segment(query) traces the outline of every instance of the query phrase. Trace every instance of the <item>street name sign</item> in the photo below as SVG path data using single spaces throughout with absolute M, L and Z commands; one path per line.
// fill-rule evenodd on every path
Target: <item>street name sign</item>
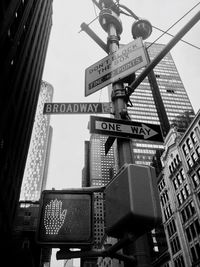
M 159 142 L 163 142 L 163 139 L 161 129 L 159 125 L 151 124 L 147 123 L 139 122 L 128 121 L 110 118 L 107 118 L 95 116 L 91 116 L 90 119 L 90 133 L 93 133 L 106 135 L 113 136 L 121 138 L 131 138 L 145 140 Z
M 99 113 L 110 114 L 111 112 L 111 103 L 107 102 L 103 103 L 83 103 L 79 102 L 81 103 L 45 103 L 44 106 L 43 114 L 82 114 Z
M 85 71 L 85 97 L 97 91 L 111 83 L 121 79 L 133 73 L 139 69 L 147 65 L 147 60 L 146 51 L 143 45 L 142 39 L 139 38 L 122 47 L 118 50 L 102 59 L 89 67 Z

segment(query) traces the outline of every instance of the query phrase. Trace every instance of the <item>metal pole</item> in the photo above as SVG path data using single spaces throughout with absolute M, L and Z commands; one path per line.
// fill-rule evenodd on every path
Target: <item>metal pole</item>
M 151 71 L 150 71 L 148 75 L 148 79 L 150 84 L 151 89 L 155 104 L 161 127 L 164 138 L 166 136 L 170 129 L 170 125 L 169 121 L 164 105 L 159 88 L 157 82 L 155 75 L 153 70 Z M 148 65 L 150 63 L 150 59 L 149 56 L 148 51 L 146 51 L 148 61 Z M 148 50 L 146 48 L 144 49 Z
M 149 249 L 146 236 L 142 236 L 131 245 L 126 247 L 123 251 L 128 255 L 134 255 L 137 263 L 136 267 L 150 267 Z M 113 102 L 115 118 L 121 119 L 121 114 L 127 111 L 127 106 L 125 100 L 125 94 L 124 87 L 122 82 L 115 82 L 112 87 L 112 102 Z M 119 167 L 122 167 L 126 163 L 133 163 L 133 154 L 132 143 L 130 139 L 123 139 L 117 138 L 117 143 L 118 159 Z M 111 23 L 108 28 L 108 38 L 109 52 L 112 53 L 118 50 L 119 46 L 119 43 L 115 25 Z M 126 267 L 132 266 L 131 264 L 125 263 Z
M 86 32 L 101 48 L 107 53 L 108 53 L 108 49 L 106 44 L 96 35 L 94 31 L 92 31 L 92 30 L 86 23 L 82 23 L 81 26 L 81 30 Z

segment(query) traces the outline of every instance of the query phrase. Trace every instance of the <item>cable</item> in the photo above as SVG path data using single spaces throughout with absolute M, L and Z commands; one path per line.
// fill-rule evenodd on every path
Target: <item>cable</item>
M 131 16 L 137 20 L 139 20 L 139 17 L 135 14 L 134 14 L 132 10 L 131 10 L 125 6 L 120 4 L 119 7 L 123 8 L 124 9 L 129 12 L 130 15 L 128 16 Z M 121 11 L 120 10 L 121 13 L 126 14 L 125 12 Z
M 156 28 L 154 29 L 158 30 L 172 37 L 173 37 L 175 36 L 171 34 L 162 30 L 161 29 L 154 26 L 151 27 Z M 181 41 L 195 48 L 200 49 L 200 47 L 194 45 L 186 41 L 181 39 L 180 41 Z M 151 46 L 147 47 L 148 48 Z
M 152 43 L 147 47 L 147 49 L 151 46 L 157 41 L 165 34 L 169 35 L 169 36 L 173 37 L 175 36 L 169 33 L 168 32 L 168 31 L 187 15 L 195 8 L 200 4 L 200 2 L 199 2 L 193 7 L 177 21 L 169 28 L 165 31 L 155 26 L 151 26 L 154 28 L 164 33 L 160 36 Z M 130 9 L 125 6 L 118 3 L 118 6 L 126 10 L 129 14 L 125 12 L 120 9 L 120 13 L 124 14 L 124 15 L 132 17 L 136 19 L 137 20 L 139 20 L 139 17 L 135 14 Z M 194 45 L 188 42 L 181 39 L 180 41 L 181 41 L 199 50 L 200 50 L 200 47 Z M 92 21 L 87 24 L 87 26 L 88 26 L 94 22 L 100 16 L 96 16 Z M 82 29 L 78 32 L 80 33 L 82 30 Z M 116 5 L 116 3 L 112 3 L 115 5 Z M 95 14 L 96 14 L 96 10 L 95 9 Z M 93 7 L 95 8 L 95 6 Z M 93 3 L 94 5 L 94 2 Z
M 95 15 L 97 17 L 98 17 L 95 6 L 95 4 L 92 0 L 94 9 Z
M 163 31 L 163 34 L 159 37 L 152 43 L 147 47 L 147 49 L 151 46 L 157 41 L 165 34 L 167 34 L 167 32 L 179 22 L 195 8 L 200 4 L 200 2 L 199 2 L 187 12 L 177 21 L 173 24 L 165 31 Z
M 198 3 L 190 10 L 178 21 L 173 25 L 166 31 L 164 31 L 157 27 L 153 26 L 152 27 L 164 33 L 158 38 L 148 47 L 146 48 L 148 48 L 153 44 L 165 34 L 169 35 L 169 36 L 173 37 L 175 36 L 167 32 L 170 29 L 177 23 L 185 16 L 190 12 L 198 5 L 200 4 L 200 2 Z M 128 14 L 125 12 L 121 10 L 120 9 L 120 13 L 124 14 L 125 15 L 133 17 L 137 20 L 139 20 L 139 16 L 138 18 L 130 9 L 123 5 L 118 5 L 122 8 L 129 12 L 129 14 Z M 195 48 L 200 49 L 200 48 L 186 41 L 182 40 L 179 40 Z
M 119 2 L 120 1 L 116 0 L 116 4 L 114 1 L 113 4 L 109 7 L 112 8 L 113 6 L 117 6 L 119 9 Z M 94 19 L 87 24 L 87 26 L 88 26 L 94 22 L 95 20 L 99 18 L 99 15 L 97 15 Z M 81 29 L 78 33 L 82 32 L 84 30 Z M 96 4 L 94 3 L 96 2 L 92 1 L 94 5 Z M 95 12 L 96 14 L 96 9 Z

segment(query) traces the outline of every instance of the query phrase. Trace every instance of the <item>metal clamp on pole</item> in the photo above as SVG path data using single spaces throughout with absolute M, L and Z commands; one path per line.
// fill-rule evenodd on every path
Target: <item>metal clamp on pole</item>
M 118 98 L 124 98 L 126 94 L 125 88 L 115 88 L 115 91 L 112 91 L 111 96 L 112 101 L 113 101 Z
M 111 43 L 115 43 L 118 44 L 120 39 L 119 35 L 115 36 L 117 35 L 111 35 L 107 37 L 107 42 L 108 48 Z

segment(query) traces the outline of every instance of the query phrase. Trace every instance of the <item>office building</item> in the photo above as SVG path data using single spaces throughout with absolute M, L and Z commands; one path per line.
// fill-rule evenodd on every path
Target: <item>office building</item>
M 105 186 L 113 177 L 116 172 L 116 164 L 114 154 L 114 146 L 110 149 L 107 155 L 105 155 L 105 143 L 107 139 L 107 136 L 100 135 L 96 134 L 92 134 L 90 140 L 90 186 Z M 95 248 L 100 248 L 102 244 L 102 239 L 105 233 L 104 230 L 105 225 L 104 224 L 104 200 L 103 193 L 95 193 L 94 212 L 94 223 L 95 227 L 94 228 Z
M 114 146 L 110 149 L 107 155 L 105 155 L 105 147 L 104 145 L 108 137 L 102 135 L 96 134 L 92 134 L 90 140 L 91 141 L 85 141 L 85 155 L 84 160 L 85 158 L 84 166 L 82 174 L 82 186 L 85 187 L 91 186 L 92 187 L 98 187 L 105 186 L 112 178 L 116 172 L 116 164 L 114 154 Z M 104 204 L 104 196 L 102 192 L 94 193 L 94 242 L 93 247 L 95 250 L 100 249 L 101 251 L 102 245 L 102 241 L 105 234 L 104 230 L 105 228 L 104 213 L 105 209 Z M 97 258 L 90 258 L 86 259 L 81 259 L 81 266 L 86 267 L 97 266 Z
M 159 176 L 158 186 L 160 194 L 162 213 L 164 227 L 166 234 L 167 240 L 172 266 L 180 267 L 191 266 L 200 266 L 200 111 L 199 111 L 185 133 L 179 131 L 178 127 L 173 127 L 170 131 L 165 140 L 165 151 L 161 157 L 161 160 L 163 168 Z
M 39 95 L 35 118 L 33 128 L 31 140 L 27 159 L 24 174 L 22 185 L 21 189 L 20 200 L 27 201 L 38 201 L 40 198 L 41 192 L 45 189 L 47 177 L 50 150 L 52 134 L 52 128 L 50 125 L 50 115 L 44 115 L 43 113 L 44 103 L 52 102 L 53 92 L 53 87 L 48 83 L 43 81 L 41 85 L 40 93 Z
M 162 100 L 165 111 L 170 124 L 176 123 L 177 119 L 182 116 L 183 129 L 187 129 L 183 125 L 186 124 L 188 116 L 192 118 L 194 117 L 194 111 L 175 64 L 170 53 L 168 53 L 157 65 L 154 69 L 154 74 L 156 81 L 154 81 L 150 75 L 141 83 L 130 97 L 133 106 L 128 108 L 128 112 L 131 120 L 136 121 L 162 125 L 164 119 L 161 114 L 159 119 L 159 110 L 163 109 L 161 103 Z M 155 154 L 156 150 L 163 149 L 163 145 L 147 141 L 133 140 L 134 163 L 139 164 L 145 164 L 150 165 L 152 162 L 152 158 Z M 145 45 L 151 61 L 165 46 L 161 44 L 154 44 L 146 43 Z M 159 89 L 161 100 L 155 94 L 156 88 L 156 82 Z M 136 75 L 140 73 L 143 70 L 139 70 Z M 166 136 L 167 132 L 163 134 Z
M 35 242 L 34 237 L 36 231 L 39 208 L 39 203 L 41 192 L 45 189 L 47 177 L 52 134 L 52 128 L 50 125 L 50 116 L 43 114 L 44 103 L 48 102 L 52 102 L 53 92 L 53 87 L 49 83 L 42 81 L 38 101 L 34 122 L 30 145 L 25 168 L 21 191 L 19 204 L 15 221 L 14 230 L 13 232 L 15 235 L 22 243 L 25 242 L 30 245 Z M 50 261 L 51 250 L 47 250 L 41 249 L 41 261 L 51 262 Z M 23 237 L 19 236 L 23 234 Z
M 32 134 L 26 163 L 22 185 L 21 190 L 20 199 L 15 220 L 13 234 L 18 242 L 22 244 L 22 252 L 24 251 L 23 246 L 34 247 L 36 244 L 34 239 L 37 226 L 37 222 L 39 209 L 39 203 L 41 192 L 45 189 L 47 177 L 50 151 L 52 135 L 52 128 L 50 125 L 50 116 L 43 114 L 44 103 L 48 102 L 52 102 L 53 92 L 53 87 L 49 83 L 42 81 L 38 101 L 34 122 Z M 39 253 L 41 263 L 50 263 L 51 249 L 46 249 L 42 248 L 40 252 L 38 247 L 37 255 Z
M 154 69 L 154 72 L 146 78 L 144 80 L 136 89 L 130 97 L 130 101 L 132 102 L 132 106 L 128 107 L 128 113 L 131 119 L 131 120 L 141 122 L 161 125 L 164 137 L 167 135 L 170 125 L 179 124 L 179 128 L 183 132 L 188 128 L 189 123 L 194 116 L 194 112 L 191 104 L 172 57 L 169 52 Z M 155 158 L 159 159 L 163 151 L 164 147 L 164 143 L 152 142 L 146 140 L 132 139 L 134 164 L 148 165 L 152 165 L 153 161 L 155 166 L 159 163 Z M 148 235 L 149 239 L 149 243 L 152 249 L 151 252 L 152 263 L 156 266 L 161 266 L 161 264 L 170 264 L 170 256 L 167 247 L 166 238 L 162 225 L 159 229 L 155 229 Z M 98 167 L 95 160 L 89 162 L 95 166 L 89 168 L 93 169 L 93 173 L 96 171 L 98 179 L 94 180 L 95 185 L 101 185 L 105 184 L 106 179 L 102 177 L 102 183 L 101 180 L 102 171 L 105 167 L 110 168 L 110 167 L 103 164 Z M 145 43 L 145 44 L 150 60 L 154 58 L 165 46 L 161 44 L 155 44 Z M 106 136 L 102 145 L 102 149 L 96 148 L 99 154 L 104 153 L 104 144 L 107 138 Z M 108 260 L 104 260 L 100 259 L 99 266 L 103 266 L 103 264 L 108 264 Z M 136 71 L 136 76 L 143 71 L 141 70 Z M 168 128 L 166 127 L 165 118 L 167 118 L 168 124 Z M 116 166 L 116 161 L 113 160 L 113 165 Z M 95 146 L 98 147 L 98 146 L 98 141 Z M 112 157 L 116 160 L 116 156 Z M 109 161 L 107 157 L 107 165 Z M 164 110 L 166 113 L 162 114 Z M 98 156 L 100 160 L 102 158 Z
M 13 248 L 14 242 L 12 239 L 12 231 L 19 200 L 21 187 L 27 155 L 29 147 L 40 88 L 44 65 L 46 54 L 52 23 L 52 1 L 47 0 L 41 1 L 37 0 L 33 1 L 15 0 L 3 0 L 0 4 L 0 69 L 0 82 L 1 86 L 0 97 L 0 159 L 1 163 L 0 170 L 0 194 L 1 198 L 0 211 L 0 221 L 1 245 L 0 249 L 2 257 L 1 258 L 2 262 L 6 262 L 8 266 L 18 265 L 23 266 L 21 262 L 22 258 L 17 257 L 18 251 Z M 37 260 L 31 264 L 37 264 Z M 27 264 L 26 266 L 32 266 Z

